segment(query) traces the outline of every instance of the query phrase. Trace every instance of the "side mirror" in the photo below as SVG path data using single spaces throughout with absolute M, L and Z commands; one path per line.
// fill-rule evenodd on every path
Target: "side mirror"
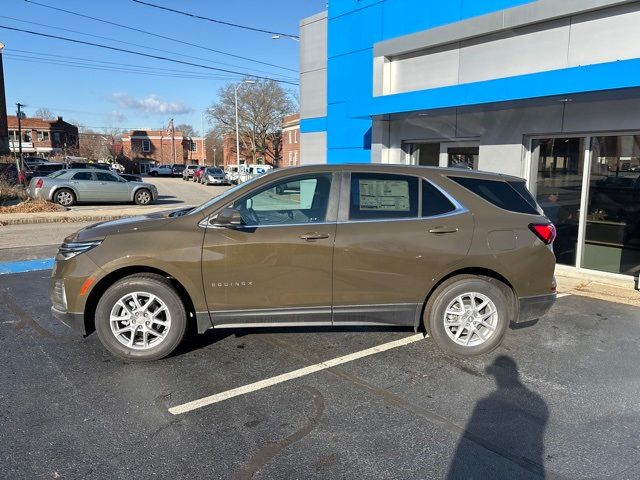
M 219 212 L 216 217 L 212 220 L 212 224 L 216 226 L 228 228 L 233 228 L 243 226 L 245 223 L 242 218 L 241 214 L 238 210 L 234 208 L 228 207 Z

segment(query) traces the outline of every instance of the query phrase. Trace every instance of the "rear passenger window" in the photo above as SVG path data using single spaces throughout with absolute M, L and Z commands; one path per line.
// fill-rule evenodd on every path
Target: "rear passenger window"
M 430 183 L 427 181 L 423 180 L 422 185 L 422 217 L 431 217 L 446 214 L 455 210 L 455 206 L 446 196 Z
M 408 176 L 387 174 L 365 173 L 351 173 L 351 180 L 349 220 L 397 219 L 418 217 L 418 178 Z
M 73 177 L 74 180 L 92 180 L 92 173 L 90 172 L 77 172 L 79 173 L 75 173 Z
M 509 211 L 520 213 L 538 215 L 539 213 L 522 195 L 507 182 L 465 177 L 449 177 L 454 181 L 496 206 Z

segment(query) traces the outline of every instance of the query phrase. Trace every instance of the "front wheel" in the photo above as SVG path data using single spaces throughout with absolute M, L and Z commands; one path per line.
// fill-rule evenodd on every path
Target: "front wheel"
M 506 286 L 490 278 L 474 276 L 458 276 L 447 280 L 436 289 L 427 303 L 423 320 L 428 332 L 438 347 L 447 353 L 459 356 L 473 356 L 487 353 L 498 347 L 502 341 L 509 324 L 509 314 L 508 301 L 505 291 Z
M 158 175 L 158 172 L 156 171 L 152 171 L 151 173 L 150 171 L 150 176 L 155 177 L 159 176 Z
M 98 337 L 105 348 L 115 356 L 127 361 L 148 361 L 160 359 L 174 351 L 185 335 L 187 320 L 187 314 L 182 300 L 166 278 L 153 274 L 136 274 L 122 279 L 110 286 L 100 299 L 95 312 L 95 324 Z
M 137 191 L 136 192 L 134 196 L 134 200 L 137 205 L 147 205 L 151 202 L 153 197 L 152 196 L 151 192 L 147 189 L 142 188 Z

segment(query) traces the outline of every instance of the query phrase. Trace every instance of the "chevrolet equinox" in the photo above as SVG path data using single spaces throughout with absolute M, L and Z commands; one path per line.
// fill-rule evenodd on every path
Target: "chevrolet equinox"
M 66 238 L 57 255 L 50 286 L 53 315 L 85 336 L 95 330 L 104 347 L 117 357 L 133 361 L 154 360 L 167 356 L 180 344 L 189 325 L 201 333 L 209 329 L 287 326 L 412 326 L 417 330 L 423 325 L 438 346 L 449 354 L 467 356 L 487 353 L 499 345 L 511 323 L 532 321 L 545 314 L 556 298 L 552 244 L 556 231 L 520 178 L 474 171 L 394 165 L 323 165 L 276 170 L 235 187 L 199 207 L 96 224 Z

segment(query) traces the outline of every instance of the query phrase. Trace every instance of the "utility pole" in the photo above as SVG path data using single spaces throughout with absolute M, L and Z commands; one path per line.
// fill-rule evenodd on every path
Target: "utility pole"
M 19 155 L 16 159 L 16 165 L 18 174 L 18 178 L 20 183 L 24 183 L 23 161 L 22 142 L 22 108 L 24 105 L 20 103 L 17 103 L 18 134 Z
M 176 162 L 176 156 L 175 139 L 175 135 L 174 120 L 172 117 L 170 120 L 171 130 L 172 145 L 173 163 L 175 166 Z

